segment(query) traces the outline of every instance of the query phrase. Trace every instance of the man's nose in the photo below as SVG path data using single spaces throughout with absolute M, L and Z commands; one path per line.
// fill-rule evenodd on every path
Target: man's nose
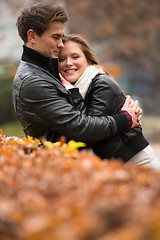
M 63 38 L 60 38 L 58 43 L 58 47 L 64 47 L 64 45 L 62 39 Z

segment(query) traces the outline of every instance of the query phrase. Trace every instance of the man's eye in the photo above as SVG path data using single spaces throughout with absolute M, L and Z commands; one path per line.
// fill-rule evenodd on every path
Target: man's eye
M 57 35 L 52 35 L 52 38 L 57 41 L 61 39 L 61 37 Z

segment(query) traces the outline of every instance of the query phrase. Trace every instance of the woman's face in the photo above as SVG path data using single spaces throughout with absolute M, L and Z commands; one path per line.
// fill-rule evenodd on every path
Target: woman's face
M 83 73 L 85 70 L 89 65 L 85 56 L 82 50 L 81 49 L 79 44 L 71 41 L 65 43 L 63 49 L 62 47 L 59 56 L 59 70 L 60 72 L 67 81 L 72 82 L 76 82 Z

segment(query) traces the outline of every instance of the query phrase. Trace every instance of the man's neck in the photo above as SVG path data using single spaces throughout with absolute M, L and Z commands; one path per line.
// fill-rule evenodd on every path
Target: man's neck
M 34 49 L 30 48 L 26 45 L 23 45 L 23 48 L 22 61 L 25 61 L 33 64 L 38 66 L 51 73 L 52 75 L 60 80 L 59 76 L 58 65 L 58 60 L 57 58 L 53 58 L 47 57 L 42 54 Z

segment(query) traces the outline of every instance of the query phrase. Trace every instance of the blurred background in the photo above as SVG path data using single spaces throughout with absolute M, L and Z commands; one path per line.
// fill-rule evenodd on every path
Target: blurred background
M 90 43 L 93 49 L 108 72 L 113 78 L 119 82 L 123 89 L 135 99 L 138 99 L 140 104 L 144 111 L 142 121 L 145 135 L 149 141 L 156 142 L 160 142 L 160 83 L 160 23 L 159 18 L 160 4 L 160 0 L 97 0 L 58 0 L 53 2 L 60 4 L 66 7 L 68 11 L 70 19 L 65 29 L 66 33 L 78 33 L 83 35 Z M 20 136 L 24 135 L 20 125 L 16 118 L 13 107 L 12 98 L 12 83 L 16 69 L 19 63 L 22 51 L 23 42 L 19 38 L 16 27 L 16 19 L 19 11 L 23 8 L 31 4 L 44 1 L 30 0 L 0 0 L 0 92 L 0 127 L 6 136 Z

